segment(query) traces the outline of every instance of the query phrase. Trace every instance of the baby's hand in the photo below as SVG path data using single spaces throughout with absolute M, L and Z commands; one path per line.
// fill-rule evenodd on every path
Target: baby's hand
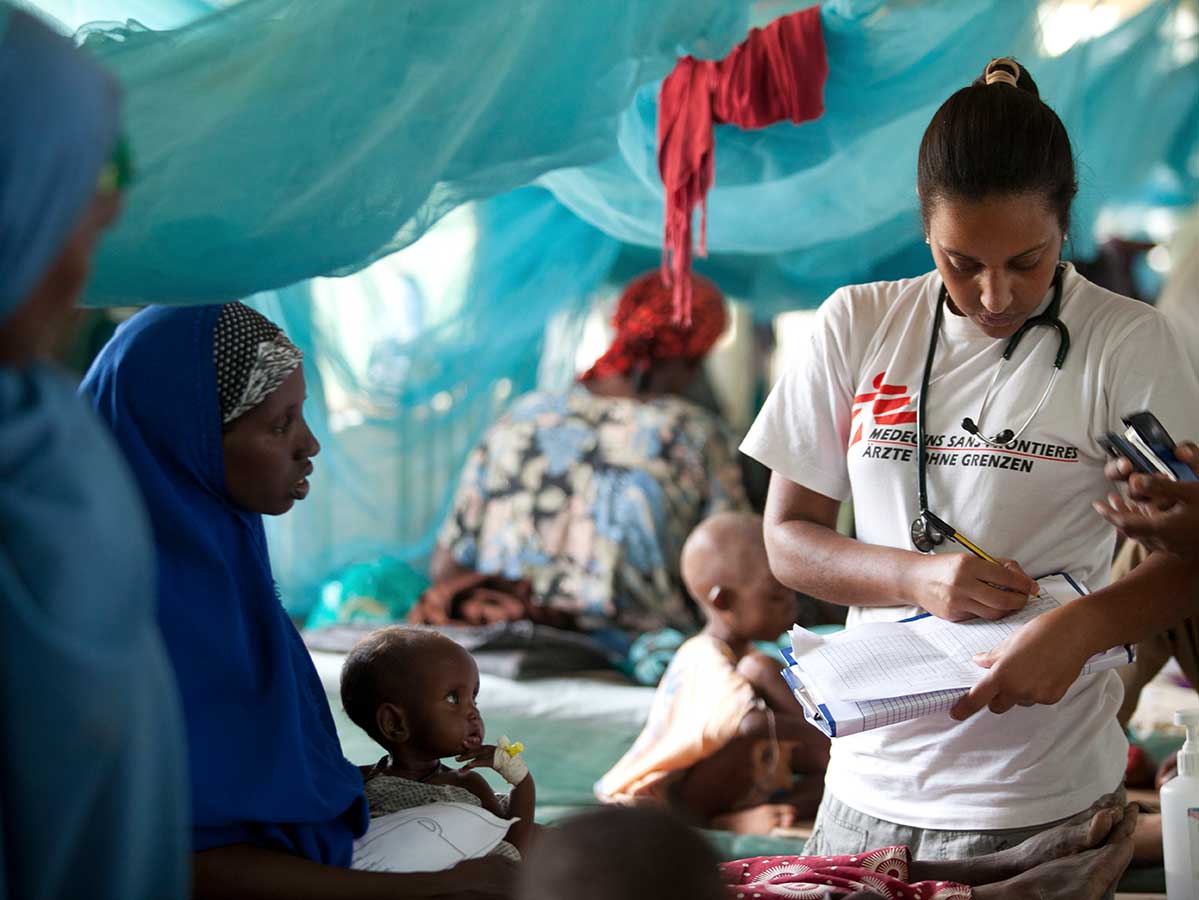
M 528 775 L 528 768 L 519 755 L 523 749 L 523 745 L 518 742 L 510 742 L 507 737 L 501 737 L 497 745 L 483 745 L 477 749 L 461 753 L 456 760 L 467 764 L 459 771 L 468 771 L 482 767 L 491 768 L 497 772 L 510 784 L 514 786 L 522 782 Z

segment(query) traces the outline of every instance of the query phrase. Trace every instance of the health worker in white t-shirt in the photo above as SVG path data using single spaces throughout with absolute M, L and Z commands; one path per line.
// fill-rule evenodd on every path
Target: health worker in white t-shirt
M 1163 317 L 1150 307 L 1101 289 L 1059 261 L 1077 185 L 1068 133 L 1024 69 L 1007 59 L 993 61 L 977 81 L 953 94 L 936 113 L 921 142 L 917 174 L 923 221 L 937 270 L 910 280 L 848 286 L 823 304 L 810 342 L 776 386 L 741 448 L 773 470 L 766 516 L 766 541 L 774 574 L 792 588 L 850 607 L 847 625 L 898 620 L 923 611 L 951 620 L 1003 617 L 1026 603 L 1036 577 L 1065 571 L 1095 593 L 1040 618 L 1025 632 L 1051 636 L 1053 651 L 1021 662 L 1025 686 L 1050 685 L 1043 695 L 1022 694 L 1012 702 L 1054 702 L 997 715 L 989 709 L 960 722 L 942 713 L 834 740 L 824 799 L 807 853 L 844 854 L 886 844 L 907 845 L 918 858 L 996 852 L 1083 810 L 1121 785 L 1128 745 L 1115 717 L 1123 691 L 1114 671 L 1075 678 L 1093 648 L 1070 627 L 1070 615 L 1120 609 L 1122 641 L 1138 640 L 1137 614 L 1167 618 L 1188 575 L 1181 560 L 1158 554 L 1118 584 L 1106 585 L 1116 533 L 1091 507 L 1108 492 L 1101 438 L 1128 414 L 1149 408 L 1173 434 L 1188 434 L 1199 394 L 1194 374 Z M 857 539 L 835 532 L 838 507 L 852 498 Z M 947 528 L 966 536 L 1002 562 L 987 562 L 945 538 Z

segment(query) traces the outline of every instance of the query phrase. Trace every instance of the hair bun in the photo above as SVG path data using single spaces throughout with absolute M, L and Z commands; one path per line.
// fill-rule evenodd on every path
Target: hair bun
M 1020 66 L 1014 59 L 1004 57 L 990 60 L 984 71 L 983 78 L 985 84 L 989 85 L 999 83 L 1005 84 L 1018 88 L 1022 70 Z

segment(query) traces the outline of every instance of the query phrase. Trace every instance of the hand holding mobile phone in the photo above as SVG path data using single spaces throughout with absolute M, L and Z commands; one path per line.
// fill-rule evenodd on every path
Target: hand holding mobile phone
M 1093 507 L 1100 516 L 1131 540 L 1138 542 L 1145 548 L 1199 563 L 1199 477 L 1199 448 L 1190 442 L 1172 446 L 1172 455 L 1192 471 L 1177 479 L 1160 474 L 1128 476 L 1129 465 L 1109 465 L 1106 474 L 1116 482 L 1127 480 L 1127 496 L 1111 493 L 1103 500 L 1094 502 Z
M 1174 451 L 1176 443 L 1152 412 L 1143 411 L 1126 417 L 1123 421 L 1133 429 L 1143 445 L 1152 455 L 1151 462 L 1155 460 L 1163 466 L 1174 480 L 1183 481 L 1194 481 L 1199 480 L 1192 468 L 1178 459 Z
M 1151 475 L 1161 475 L 1173 481 L 1195 481 L 1199 478 L 1188 465 L 1177 459 L 1174 452 L 1175 442 L 1151 411 L 1143 411 L 1126 416 L 1123 420 L 1128 427 L 1123 434 L 1109 432 L 1098 441 L 1110 456 L 1128 458 L 1136 472 Z

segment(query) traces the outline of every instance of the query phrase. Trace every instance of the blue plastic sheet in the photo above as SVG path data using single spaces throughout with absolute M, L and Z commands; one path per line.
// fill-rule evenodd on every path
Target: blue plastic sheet
M 127 122 L 141 177 L 97 264 L 93 302 L 112 303 L 218 301 L 301 282 L 276 293 L 257 293 L 250 301 L 286 329 L 307 353 L 309 413 L 325 451 L 318 458 L 315 491 L 293 513 L 269 523 L 273 563 L 289 606 L 300 614 L 319 596 L 321 582 L 346 566 L 387 556 L 419 566 L 430 550 L 462 460 L 492 419 L 520 392 L 568 379 L 585 310 L 605 278 L 619 282 L 657 264 L 663 212 L 655 146 L 657 84 L 678 51 L 719 56 L 741 38 L 747 17 L 756 25 L 803 7 L 797 0 L 250 0 L 192 21 L 218 5 L 205 0 L 38 0 L 37 5 L 71 29 L 92 18 L 138 23 L 104 27 L 90 44 L 120 76 L 127 93 Z M 922 241 L 915 194 L 915 157 L 921 133 L 936 107 L 995 55 L 1017 54 L 1071 130 L 1082 184 L 1075 217 L 1072 252 L 1088 255 L 1096 213 L 1106 204 L 1143 199 L 1143 184 L 1170 183 L 1173 203 L 1193 202 L 1199 185 L 1199 34 L 1183 0 L 1152 0 L 1137 14 L 1103 34 L 1063 50 L 1053 23 L 1073 5 L 1055 0 L 828 0 L 821 6 L 831 73 L 826 87 L 826 116 L 796 128 L 790 124 L 749 132 L 717 128 L 716 185 L 709 198 L 709 259 L 697 265 L 759 315 L 815 304 L 841 284 L 927 271 L 931 263 Z M 444 284 L 416 284 L 395 257 L 381 257 L 413 241 L 462 201 L 483 201 L 446 220 L 400 255 L 434 253 L 439 241 L 457 241 L 468 249 L 448 264 Z M 380 261 L 350 278 L 301 281 L 310 276 L 346 273 Z M 537 177 L 553 193 L 531 188 L 504 193 Z
M 126 91 L 126 123 L 139 174 L 123 219 L 103 243 L 89 295 L 93 303 L 222 301 L 294 283 L 313 276 L 347 274 L 410 243 L 455 205 L 520 187 L 547 170 L 599 160 L 614 152 L 615 122 L 638 86 L 669 71 L 679 51 L 720 56 L 746 32 L 746 6 L 721 0 L 626 0 L 592 3 L 563 0 L 396 2 L 392 0 L 246 0 L 173 31 L 145 31 L 132 24 L 94 30 L 86 42 L 118 76 Z
M 171 32 L 147 33 L 135 23 L 98 29 L 89 42 L 120 76 L 128 92 L 128 124 L 142 177 L 130 196 L 126 217 L 104 244 L 92 293 L 93 302 L 195 302 L 229 299 L 323 274 L 344 274 L 412 241 L 457 203 L 499 194 L 537 177 L 575 213 L 625 244 L 657 249 L 661 238 L 662 200 L 656 165 L 656 83 L 637 85 L 665 73 L 677 50 L 717 56 L 743 35 L 746 19 L 757 25 L 806 5 L 802 0 L 603 3 L 525 0 L 516 8 L 473 0 L 407 4 L 360 0 L 246 0 Z M 714 271 L 735 278 L 762 317 L 789 306 L 814 305 L 841 283 L 914 274 L 931 262 L 920 242 L 913 169 L 920 135 L 938 104 L 997 54 L 1015 54 L 1030 67 L 1046 99 L 1062 114 L 1076 146 L 1081 184 L 1069 254 L 1085 258 L 1094 251 L 1094 223 L 1103 206 L 1135 198 L 1155 168 L 1166 168 L 1193 201 L 1199 188 L 1199 40 L 1191 0 L 1152 0 L 1112 30 L 1089 38 L 1081 4 L 1058 0 L 825 0 L 821 10 L 830 65 L 825 115 L 817 121 L 747 132 L 719 126 L 708 235 Z M 209 0 L 37 0 L 36 4 L 71 27 L 88 17 L 138 18 L 155 27 L 178 24 L 219 4 Z
M 318 602 L 325 579 L 346 566 L 389 556 L 423 569 L 467 454 L 512 398 L 537 386 L 564 387 L 570 383 L 583 320 L 619 249 L 617 242 L 578 219 L 542 189 L 529 188 L 489 200 L 444 221 L 425 241 L 348 279 L 325 280 L 252 298 L 249 302 L 280 325 L 306 354 L 309 422 L 322 445 L 310 497 L 287 515 L 267 522 L 274 569 L 289 611 L 302 617 Z M 402 257 L 433 250 L 442 230 L 458 230 L 455 240 L 469 242 L 469 276 L 434 296 L 403 274 Z
M 1101 207 L 1136 193 L 1158 166 L 1168 165 L 1186 181 L 1193 201 L 1199 170 L 1199 37 L 1194 26 L 1193 4 L 1180 0 L 1159 0 L 1111 30 L 1054 55 L 1063 36 L 1052 27 L 1067 4 L 1029 0 L 942 0 L 920 3 L 834 0 L 821 5 L 830 67 L 824 117 L 797 127 L 784 124 L 753 132 L 718 125 L 715 185 L 708 197 L 707 242 L 718 266 L 727 265 L 753 285 L 756 311 L 768 314 L 785 305 L 815 305 L 840 284 L 916 274 L 932 266 L 922 241 L 915 185 L 915 166 L 920 137 L 940 102 L 978 75 L 991 56 L 1015 55 L 1031 70 L 1045 100 L 1058 111 L 1072 137 L 1081 181 L 1069 253 L 1086 258 L 1094 249 L 1093 228 Z M 579 216 L 626 243 L 660 247 L 663 200 L 656 158 L 657 84 L 643 88 L 619 122 L 619 153 L 598 164 L 545 174 L 539 181 Z M 730 253 L 743 258 L 722 262 L 719 258 Z
M 1180 198 L 1195 197 L 1186 162 L 1195 156 L 1199 135 L 1193 127 L 1199 104 L 1196 37 L 1177 33 L 1178 3 L 1157 2 L 1113 31 L 1056 56 L 1046 54 L 1041 4 L 976 1 L 968 3 L 829 3 L 823 6 L 831 69 L 825 118 L 799 127 L 784 125 L 757 132 L 718 128 L 717 183 L 710 200 L 709 241 L 714 256 L 698 264 L 763 318 L 788 308 L 814 306 L 841 283 L 917 274 L 931 265 L 920 227 L 914 181 L 916 148 L 927 121 L 946 95 L 975 76 L 987 58 L 1016 48 L 1073 134 L 1082 182 L 1071 251 L 1087 254 L 1100 205 L 1137 195 L 1147 175 L 1169 169 Z M 455 313 L 442 324 L 411 321 L 413 339 L 377 356 L 372 375 L 355 374 L 329 346 L 311 351 L 374 412 L 363 422 L 326 438 L 327 483 L 320 502 L 273 524 L 272 545 L 296 610 L 310 601 L 323 573 L 354 559 L 389 553 L 418 564 L 430 549 L 463 456 L 509 398 L 532 386 L 541 357 L 540 330 L 561 311 L 575 326 L 604 275 L 619 281 L 657 263 L 661 224 L 661 193 L 655 154 L 656 84 L 643 88 L 618 123 L 618 152 L 602 163 L 548 173 L 541 180 L 559 199 L 531 189 L 496 198 L 478 207 L 478 256 Z M 412 301 L 395 285 L 374 290 L 377 314 Z M 1118 125 L 1129 104 L 1137 107 L 1139 133 Z M 338 302 L 351 301 L 361 276 L 343 281 Z
M 51 25 L 69 35 L 85 24 L 109 21 L 113 24 L 132 21 L 146 28 L 158 30 L 178 28 L 226 4 L 216 0 L 8 0 L 39 15 Z

